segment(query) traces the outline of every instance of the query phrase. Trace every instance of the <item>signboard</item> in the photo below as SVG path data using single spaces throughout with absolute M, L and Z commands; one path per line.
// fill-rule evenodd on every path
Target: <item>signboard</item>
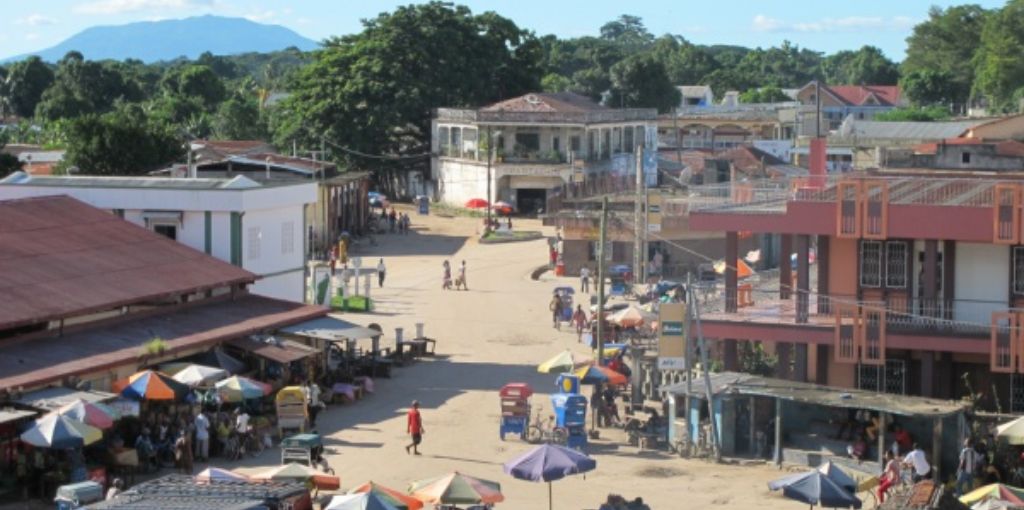
M 118 412 L 121 417 L 140 417 L 140 402 L 122 398 L 118 398 L 105 404 L 117 412 Z
M 319 265 L 314 268 L 312 282 L 312 303 L 322 305 L 326 304 L 327 297 L 330 291 L 330 282 L 331 272 L 328 266 Z
M 654 192 L 648 192 L 647 203 L 647 218 L 648 232 L 655 233 L 661 232 L 661 221 L 662 197 L 660 193 L 656 191 Z
M 688 323 L 686 315 L 686 303 L 664 303 L 660 305 L 659 314 L 658 369 L 672 369 L 676 370 L 685 368 L 686 340 L 688 333 Z
M 651 187 L 657 187 L 658 183 L 657 154 L 657 149 L 644 149 L 643 156 L 643 170 L 646 186 Z
M 632 167 L 633 155 L 626 153 L 620 153 L 618 154 L 613 154 L 611 158 L 612 174 L 620 176 L 632 173 L 631 168 Z

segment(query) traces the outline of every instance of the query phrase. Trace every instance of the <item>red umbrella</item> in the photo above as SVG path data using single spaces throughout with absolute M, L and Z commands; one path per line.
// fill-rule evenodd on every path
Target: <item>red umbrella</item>
M 465 208 L 477 209 L 486 208 L 489 206 L 489 202 L 481 198 L 475 198 L 468 200 L 465 204 Z
M 512 208 L 511 204 L 501 201 L 497 201 L 492 207 L 493 210 L 498 213 L 507 215 L 512 213 L 513 208 Z

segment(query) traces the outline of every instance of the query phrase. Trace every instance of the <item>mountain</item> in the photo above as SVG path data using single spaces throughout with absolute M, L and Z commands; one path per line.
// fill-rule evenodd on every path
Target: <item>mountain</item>
M 266 52 L 284 49 L 293 46 L 305 51 L 317 48 L 316 42 L 280 25 L 261 24 L 246 19 L 207 15 L 180 19 L 140 22 L 114 26 L 96 26 L 87 29 L 50 48 L 24 55 L 13 57 L 7 60 L 18 60 L 31 55 L 39 55 L 44 61 L 54 62 L 60 60 L 68 51 L 77 50 L 90 60 L 114 59 L 121 60 L 131 58 L 138 59 L 148 63 L 163 60 L 170 60 L 183 56 L 192 59 L 207 51 L 215 55 L 229 55 L 250 52 Z

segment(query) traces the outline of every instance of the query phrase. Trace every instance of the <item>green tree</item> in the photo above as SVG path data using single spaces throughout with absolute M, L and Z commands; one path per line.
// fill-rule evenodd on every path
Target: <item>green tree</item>
M 904 75 L 900 82 L 903 94 L 916 106 L 927 106 L 939 104 L 948 104 L 957 101 L 959 92 L 956 83 L 956 79 L 945 71 L 939 70 L 926 70 L 922 69 L 912 71 Z
M 648 46 L 654 41 L 654 36 L 648 31 L 639 17 L 624 14 L 618 18 L 603 25 L 600 29 L 601 38 L 615 43 L 620 46 L 629 50 L 635 52 Z
M 45 120 L 52 120 L 77 117 L 89 113 L 101 113 L 112 110 L 116 101 L 139 101 L 142 97 L 141 91 L 135 83 L 126 80 L 115 64 L 85 60 L 79 52 L 70 52 L 58 63 L 53 84 L 44 92 L 36 108 L 36 116 Z
M 940 106 L 931 106 L 922 108 L 901 108 L 877 114 L 872 119 L 878 121 L 904 121 L 927 122 L 945 120 L 950 117 L 950 113 L 947 108 Z
M 573 85 L 572 80 L 561 75 L 553 73 L 549 73 L 542 78 L 541 85 L 542 90 L 546 92 L 562 92 L 571 90 Z
M 180 159 L 184 153 L 183 141 L 168 126 L 150 120 L 142 108 L 137 105 L 126 105 L 105 114 L 85 114 L 70 122 L 65 158 L 66 164 L 78 167 L 83 174 L 100 175 L 143 175 Z
M 791 101 L 792 99 L 779 88 L 772 86 L 755 89 L 751 89 L 742 93 L 739 97 L 741 103 L 770 103 Z
M 365 153 L 390 155 L 417 154 L 429 150 L 430 109 L 442 106 L 474 107 L 539 89 L 542 73 L 540 44 L 532 34 L 519 28 L 511 21 L 490 12 L 474 15 L 468 8 L 439 2 L 401 7 L 365 22 L 362 33 L 327 40 L 323 49 L 315 53 L 313 62 L 300 71 L 291 89 L 291 94 L 271 117 L 275 142 L 280 146 L 290 146 L 293 139 L 305 146 L 319 146 L 322 138 Z M 398 166 L 426 169 L 427 159 L 369 160 L 349 156 L 348 160 L 354 166 L 369 168 L 371 161 L 382 173 Z
M 681 99 L 680 92 L 670 81 L 663 65 L 651 57 L 646 55 L 631 57 L 611 67 L 611 94 L 608 102 L 613 106 L 657 108 L 659 112 L 665 112 L 678 105 Z
M 44 92 L 54 82 L 54 74 L 51 68 L 37 56 L 33 56 L 24 60 L 11 64 L 4 79 L 3 88 L 6 103 L 14 114 L 24 118 L 32 117 Z
M 227 90 L 224 83 L 211 67 L 204 65 L 190 64 L 168 72 L 164 77 L 161 85 L 167 95 L 188 99 L 196 99 L 206 108 L 211 109 L 216 107 L 227 96 Z
M 897 65 L 886 57 L 876 46 L 864 46 L 856 51 L 843 50 L 827 57 L 822 62 L 823 74 L 826 82 L 834 84 L 870 85 L 896 85 L 899 78 L 899 71 Z
M 953 91 L 951 99 L 958 103 L 967 103 L 970 98 L 975 72 L 973 61 L 976 52 L 980 45 L 980 35 L 990 12 L 977 5 L 970 4 L 950 7 L 946 9 L 932 6 L 927 20 L 915 26 L 911 35 L 907 40 L 907 53 L 900 69 L 905 77 L 917 71 L 933 71 L 949 81 L 947 87 Z
M 265 119 L 261 117 L 258 98 L 237 93 L 220 105 L 213 121 L 213 133 L 218 139 L 235 140 L 260 140 L 268 138 Z
M 22 164 L 15 155 L 0 152 L 0 178 L 7 176 L 11 173 L 22 169 Z M 7 136 L 5 131 L 0 131 L 0 149 L 1 151 L 7 142 Z
M 1011 0 L 1001 9 L 987 17 L 981 35 L 981 43 L 975 56 L 976 70 L 975 90 L 986 96 L 993 108 L 1004 111 L 1016 110 L 1017 105 L 1011 103 L 1018 90 L 1024 87 L 1024 61 L 1021 57 L 1024 53 L 1024 0 Z

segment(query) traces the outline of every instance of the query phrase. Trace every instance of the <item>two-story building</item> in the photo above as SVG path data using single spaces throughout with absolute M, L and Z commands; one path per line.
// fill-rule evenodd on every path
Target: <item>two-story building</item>
M 739 366 L 737 346 L 743 342 L 760 342 L 778 355 L 777 376 L 837 386 L 942 398 L 978 395 L 983 408 L 1024 412 L 1024 317 L 1019 310 L 1024 301 L 1024 234 L 1022 228 L 1024 177 L 1021 173 L 992 176 L 961 174 L 902 175 L 894 171 L 831 177 L 826 183 L 798 178 L 781 187 L 778 182 L 730 183 L 731 189 L 692 187 L 687 199 L 690 230 L 725 233 L 726 271 L 722 295 L 702 301 L 704 335 L 717 340 L 726 371 Z M 781 239 L 781 260 L 795 259 L 795 265 L 781 264 L 777 276 L 739 282 L 735 268 L 742 255 L 738 242 L 745 233 L 778 235 Z
M 316 182 L 256 182 L 244 176 L 229 178 L 194 178 L 67 176 L 39 176 L 17 172 L 0 180 L 0 200 L 59 195 L 66 195 L 115 214 L 119 217 L 260 276 L 251 290 L 257 294 L 298 302 L 305 301 L 305 270 L 308 252 L 306 212 L 317 200 Z
M 610 109 L 574 93 L 534 93 L 496 103 L 476 110 L 443 108 L 436 109 L 432 123 L 432 174 L 440 201 L 458 206 L 473 198 L 483 198 L 491 202 L 500 200 L 508 202 L 519 212 L 532 213 L 544 208 L 550 190 L 565 185 L 573 179 L 605 173 L 629 173 L 634 166 L 632 157 L 637 147 L 654 149 L 656 145 L 656 111 L 652 109 Z
M 799 90 L 797 96 L 799 103 L 805 107 L 801 109 L 801 135 L 814 136 L 817 128 L 815 113 L 817 109 L 820 91 L 821 124 L 822 136 L 826 135 L 827 131 L 837 129 L 847 117 L 851 115 L 860 120 L 869 120 L 879 113 L 888 111 L 906 105 L 905 99 L 902 95 L 900 87 L 895 85 L 829 85 L 812 81 Z

